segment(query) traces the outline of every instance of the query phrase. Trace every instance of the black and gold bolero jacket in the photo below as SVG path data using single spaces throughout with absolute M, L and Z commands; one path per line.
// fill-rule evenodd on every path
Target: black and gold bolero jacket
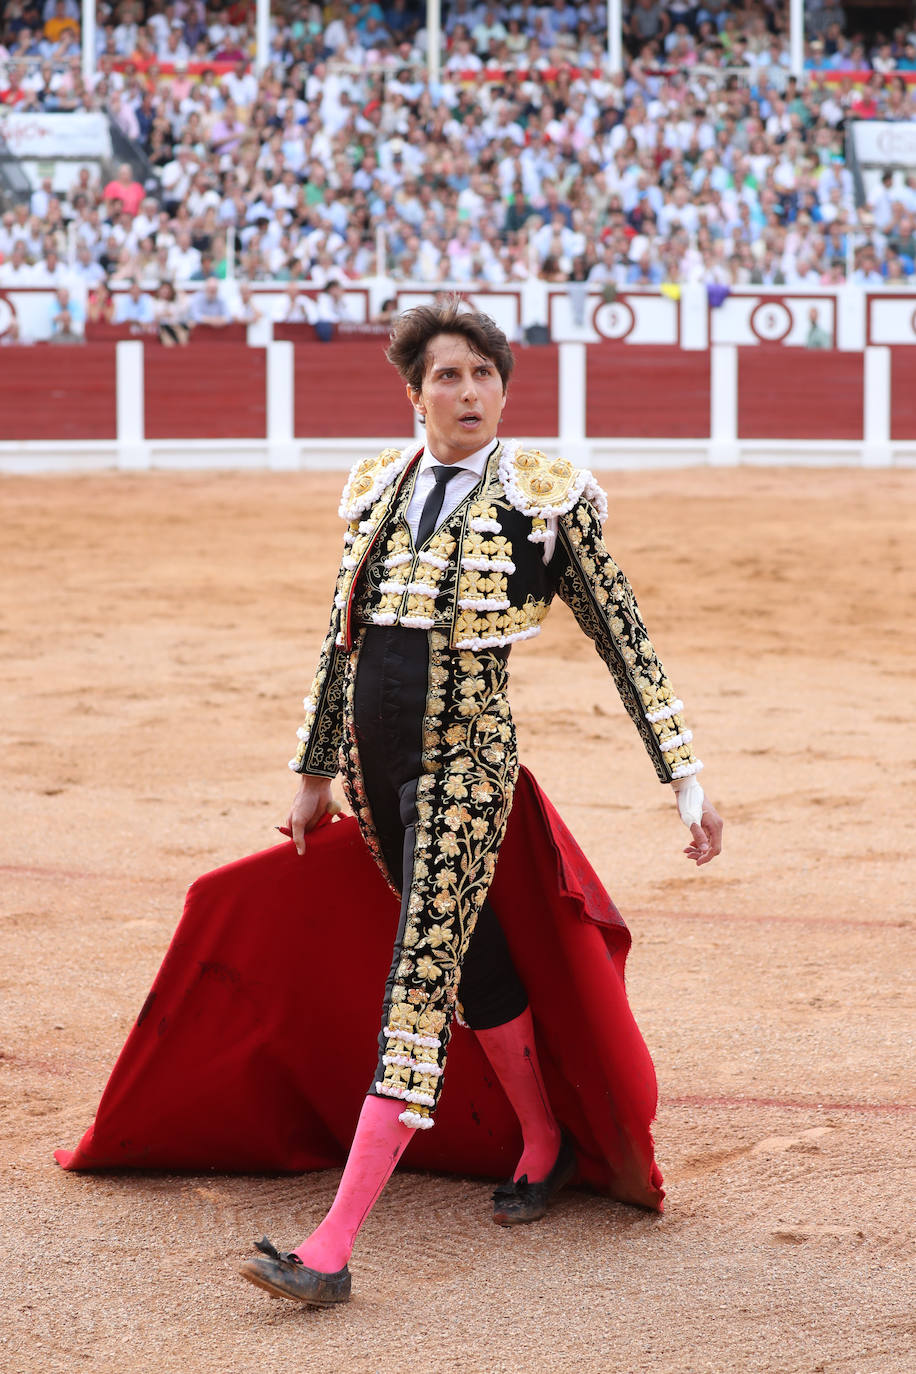
M 454 651 L 498 649 L 537 634 L 555 594 L 565 601 L 607 665 L 663 783 L 689 776 L 703 767 L 691 750 L 692 734 L 647 633 L 629 583 L 604 546 L 601 527 L 607 513 L 607 499 L 590 472 L 509 441 L 496 445 L 479 484 L 419 550 L 415 548 L 405 517 L 422 448 L 388 449 L 355 465 L 343 490 L 339 513 L 348 523 L 330 623 L 305 709 L 293 771 L 332 777 L 338 770 L 338 752 L 344 731 L 344 665 L 361 626 L 398 625 L 446 633 Z M 555 538 L 553 552 L 545 564 L 543 547 Z

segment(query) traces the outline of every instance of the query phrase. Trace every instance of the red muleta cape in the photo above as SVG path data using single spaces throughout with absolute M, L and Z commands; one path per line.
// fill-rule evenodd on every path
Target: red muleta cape
M 54 1154 L 64 1169 L 253 1172 L 297 1172 L 343 1165 L 376 1061 L 381 1000 L 398 919 L 398 904 L 378 872 L 351 817 L 322 824 L 310 837 L 304 859 L 289 841 L 213 871 L 194 882 L 163 964 L 104 1090 L 94 1123 L 75 1150 Z M 491 892 L 532 1008 L 543 1070 L 555 1114 L 575 1139 L 580 1181 L 621 1201 L 661 1211 L 664 1194 L 650 1134 L 658 1097 L 653 1064 L 627 1002 L 623 973 L 631 938 L 622 918 L 559 816 L 528 771 L 522 769 Z M 509 1177 L 522 1149 L 517 1121 L 472 1032 L 456 1024 L 435 1129 L 416 1133 L 405 1158 L 409 1166 L 469 1176 Z

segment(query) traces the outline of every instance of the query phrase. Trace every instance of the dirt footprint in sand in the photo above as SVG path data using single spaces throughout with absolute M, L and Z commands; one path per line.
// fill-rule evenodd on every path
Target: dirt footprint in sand
M 820 1142 L 834 1133 L 836 1128 L 827 1126 L 820 1126 L 805 1130 L 794 1136 L 776 1136 L 768 1137 L 754 1145 L 749 1153 L 756 1155 L 772 1155 L 789 1151 L 811 1153 L 819 1152 L 821 1148 Z

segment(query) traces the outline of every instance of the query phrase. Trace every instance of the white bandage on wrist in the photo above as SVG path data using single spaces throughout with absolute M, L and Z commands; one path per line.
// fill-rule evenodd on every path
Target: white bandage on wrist
M 695 824 L 699 824 L 702 817 L 702 811 L 705 793 L 695 774 L 687 777 L 674 780 L 672 785 L 676 793 L 677 806 L 681 819 L 688 828 Z

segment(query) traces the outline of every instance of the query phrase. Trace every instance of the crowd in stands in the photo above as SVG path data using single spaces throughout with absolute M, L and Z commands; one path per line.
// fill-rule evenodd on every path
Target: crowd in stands
M 807 0 L 806 77 L 790 74 L 787 6 L 779 0 L 679 0 L 625 4 L 625 71 L 609 73 L 605 2 L 443 3 L 443 62 L 438 84 L 426 78 L 425 6 L 407 1 L 272 4 L 270 66 L 259 80 L 251 69 L 253 6 L 244 3 L 208 9 L 201 0 L 127 0 L 98 6 L 98 67 L 88 84 L 81 77 L 76 0 L 0 0 L 0 105 L 23 111 L 105 110 L 148 159 L 145 185 L 126 164 L 103 186 L 84 169 L 65 194 L 46 182 L 0 219 L 0 283 L 86 287 L 89 306 L 183 342 L 189 328 L 256 316 L 250 293 L 222 283 L 287 282 L 279 319 L 346 319 L 341 285 L 368 277 L 469 287 L 539 280 L 596 283 L 606 290 L 698 281 L 707 285 L 906 284 L 916 280 L 916 177 L 890 173 L 860 206 L 845 158 L 845 126 L 854 117 L 911 121 L 916 113 L 916 35 L 905 29 L 864 39 L 844 32 L 844 10 L 828 0 Z M 322 289 L 318 303 L 300 295 L 304 283 Z

